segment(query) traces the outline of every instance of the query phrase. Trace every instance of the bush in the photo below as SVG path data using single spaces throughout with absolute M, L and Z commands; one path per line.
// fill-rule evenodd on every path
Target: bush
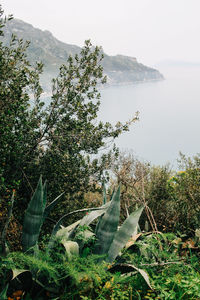
M 143 214 L 141 222 L 142 228 L 143 230 L 148 221 L 147 230 L 158 230 L 156 229 L 167 231 L 183 231 L 187 234 L 194 234 L 194 231 L 200 227 L 200 205 L 199 207 L 200 199 L 200 156 L 198 155 L 192 158 L 188 158 L 181 154 L 179 161 L 179 168 L 182 170 L 177 172 L 171 170 L 170 165 L 162 166 L 152 166 L 148 163 L 141 162 L 129 153 L 119 153 L 118 159 L 113 158 L 112 165 L 113 179 L 112 183 L 121 182 L 122 184 L 122 209 L 124 217 L 127 215 L 127 211 L 131 212 L 140 203 L 146 203 L 149 209 L 145 209 L 147 215 Z
M 174 205 L 174 212 L 175 218 L 174 220 L 175 228 L 185 232 L 194 234 L 194 231 L 200 227 L 200 179 L 200 157 L 199 155 L 192 157 L 194 158 L 187 157 L 182 154 L 181 153 L 179 161 L 179 166 L 181 171 L 177 172 L 174 176 L 170 178 L 169 182 L 169 187 L 171 191 L 171 198 Z

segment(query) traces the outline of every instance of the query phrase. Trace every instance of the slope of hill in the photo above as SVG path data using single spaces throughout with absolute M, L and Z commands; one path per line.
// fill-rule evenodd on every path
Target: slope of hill
M 64 43 L 58 40 L 47 30 L 43 31 L 32 26 L 32 25 L 17 19 L 7 22 L 7 23 L 4 29 L 4 40 L 6 44 L 10 39 L 11 34 L 14 33 L 18 37 L 31 42 L 27 52 L 30 62 L 34 62 L 39 60 L 43 62 L 45 66 L 44 73 L 42 77 L 43 86 L 47 91 L 49 88 L 49 83 L 51 78 L 56 76 L 60 65 L 66 62 L 67 57 L 71 54 L 73 55 L 80 52 L 81 48 L 74 45 Z M 136 58 L 121 55 L 109 56 L 105 54 L 102 64 L 104 68 L 104 72 L 108 77 L 108 84 L 127 84 L 152 80 L 163 80 L 163 75 L 155 69 L 146 66 L 137 62 Z

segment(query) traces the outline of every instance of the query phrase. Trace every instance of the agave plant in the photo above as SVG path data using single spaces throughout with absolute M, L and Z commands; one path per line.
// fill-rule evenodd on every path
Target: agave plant
M 107 201 L 105 186 L 104 187 L 103 205 L 101 207 L 76 210 L 67 214 L 60 219 L 55 226 L 52 233 L 52 237 L 49 244 L 49 249 L 53 246 L 55 238 L 61 241 L 66 251 L 66 256 L 68 260 L 72 259 L 74 255 L 78 255 L 82 250 L 81 242 L 77 240 L 78 233 L 80 228 L 87 228 L 84 232 L 84 239 L 95 237 L 94 253 L 99 255 L 108 262 L 113 262 L 132 235 L 134 234 L 137 228 L 139 219 L 144 207 L 138 209 L 127 218 L 123 224 L 119 227 L 120 207 L 120 187 L 113 194 L 110 201 Z M 55 206 L 62 194 L 59 196 L 46 207 L 47 197 L 47 185 L 42 183 L 42 178 L 40 177 L 38 184 L 25 213 L 23 228 L 22 239 L 23 251 L 27 252 L 33 248 L 36 248 L 42 224 L 50 211 Z M 67 227 L 60 228 L 63 221 L 66 218 L 70 215 L 81 211 L 90 211 L 83 218 Z M 132 265 L 118 265 L 119 268 L 125 268 L 129 270 L 134 270 L 139 272 L 151 288 L 148 276 L 145 271 L 138 268 Z M 88 226 L 97 218 L 99 218 L 94 232 L 90 231 Z M 8 283 L 1 294 L 2 300 L 7 293 Z M 43 283 L 37 279 L 37 284 L 44 288 Z M 27 270 L 16 270 L 20 274 L 29 271 Z M 116 270 L 111 268 L 109 271 L 113 272 Z M 32 280 L 36 280 L 34 274 Z M 46 285 L 44 289 L 48 290 Z
M 22 248 L 24 252 L 28 250 L 37 246 L 41 227 L 45 219 L 56 204 L 61 196 L 63 195 L 63 193 L 61 194 L 55 199 L 47 206 L 46 207 L 47 199 L 47 186 L 46 181 L 43 185 L 41 175 L 36 188 L 36 189 L 29 203 L 27 210 L 26 209 L 24 220 L 22 234 Z
M 28 205 L 27 209 L 25 213 L 22 232 L 22 248 L 24 252 L 25 252 L 37 246 L 40 232 L 43 223 L 45 219 L 57 203 L 59 199 L 64 193 L 61 194 L 55 199 L 46 207 L 47 199 L 47 186 L 46 181 L 43 185 L 42 180 L 42 176 L 40 176 L 36 189 Z M 70 225 L 65 231 L 65 238 L 64 245 L 66 249 L 70 249 L 70 244 L 72 247 L 72 253 L 78 253 L 77 247 L 75 244 L 75 242 L 71 243 L 67 240 L 67 231 L 71 231 L 80 221 L 80 225 L 88 225 L 98 216 L 102 215 L 105 211 L 109 204 L 109 203 L 99 208 L 80 209 L 69 213 L 63 216 L 57 223 L 53 230 L 52 235 L 53 236 L 55 235 L 64 219 L 70 215 L 78 212 L 85 211 L 91 211 L 89 218 L 89 222 L 84 219 L 79 221 L 74 224 Z
M 68 259 L 71 259 L 73 254 L 78 255 L 80 246 L 82 246 L 76 242 L 72 240 L 77 238 L 76 237 L 78 230 L 81 226 L 89 226 L 96 218 L 100 218 L 96 226 L 95 230 L 96 242 L 94 248 L 94 253 L 99 255 L 109 263 L 113 263 L 113 262 L 119 254 L 121 250 L 125 247 L 129 239 L 137 232 L 138 222 L 144 207 L 142 206 L 134 212 L 125 220 L 123 224 L 119 227 L 120 205 L 120 185 L 115 193 L 113 193 L 110 201 L 108 203 L 106 198 L 105 187 L 104 188 L 103 201 L 104 205 L 89 213 L 82 219 L 67 227 L 62 227 L 62 229 L 58 229 L 62 222 L 63 218 L 57 224 L 54 229 L 52 239 L 56 237 L 59 238 L 64 247 L 65 247 Z M 115 269 L 123 273 L 130 273 L 134 271 L 138 271 L 151 289 L 152 289 L 148 274 L 143 270 L 131 264 L 120 264 L 116 264 L 107 270 L 110 272 L 115 272 Z M 90 230 L 86 230 L 85 235 L 89 237 L 93 234 Z
M 142 206 L 139 208 L 128 217 L 123 224 L 119 228 L 120 206 L 120 185 L 116 192 L 112 196 L 111 200 L 107 203 L 105 193 L 104 191 L 104 205 L 91 212 L 82 219 L 71 225 L 65 228 L 58 230 L 58 225 L 62 224 L 60 222 L 55 226 L 53 234 L 60 238 L 63 245 L 68 241 L 75 239 L 77 231 L 80 226 L 89 226 L 96 218 L 100 217 L 99 221 L 96 226 L 95 232 L 96 240 L 94 248 L 94 253 L 100 255 L 105 256 L 106 262 L 113 262 L 120 252 L 124 247 L 128 241 L 135 232 L 137 228 L 139 219 L 144 207 Z

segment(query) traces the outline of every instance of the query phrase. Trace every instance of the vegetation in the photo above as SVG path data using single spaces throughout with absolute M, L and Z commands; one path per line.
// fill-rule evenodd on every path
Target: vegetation
M 100 63 L 102 58 L 100 47 L 93 48 L 87 40 L 80 54 L 68 58 L 66 65 L 61 65 L 58 77 L 52 80 L 52 95 L 48 104 L 41 100 L 41 88 L 39 78 L 42 71 L 42 64 L 37 62 L 34 68 L 26 58 L 27 44 L 13 36 L 7 47 L 0 41 L 0 209 L 0 299 L 5 300 L 82 299 L 102 299 L 200 299 L 200 270 L 199 266 L 200 246 L 199 202 L 200 190 L 200 155 L 190 158 L 180 155 L 180 171 L 172 171 L 169 166 L 156 167 L 139 161 L 128 153 L 121 153 L 115 148 L 97 159 L 93 157 L 112 140 L 128 129 L 130 124 L 138 118 L 124 124 L 118 123 L 113 127 L 108 123 L 97 123 L 100 95 L 97 89 L 98 83 L 105 81 Z M 6 20 L 0 10 L 0 35 L 3 39 L 3 30 Z
M 82 206 L 83 193 L 92 187 L 89 181 L 93 180 L 93 187 L 102 178 L 104 167 L 108 160 L 109 154 L 104 154 L 99 160 L 91 159 L 91 155 L 97 154 L 100 149 L 105 147 L 107 141 L 114 139 L 122 132 L 128 130 L 130 123 L 122 124 L 118 122 L 114 128 L 108 123 L 97 122 L 97 115 L 100 103 L 99 101 L 100 95 L 97 89 L 97 84 L 105 81 L 100 63 L 102 55 L 99 47 L 93 48 L 90 42 L 86 42 L 79 56 L 69 57 L 66 64 L 60 67 L 59 75 L 52 82 L 52 94 L 49 104 L 45 104 L 40 97 L 42 90 L 39 83 L 39 76 L 42 71 L 42 64 L 38 62 L 34 68 L 26 59 L 26 50 L 29 45 L 13 36 L 9 46 L 5 46 L 0 42 L 1 73 L 0 84 L 0 142 L 1 146 L 0 153 L 0 178 L 1 182 L 0 193 L 3 199 L 8 196 L 7 191 L 12 193 L 12 189 L 16 189 L 18 198 L 15 205 L 16 214 L 20 217 L 28 202 L 29 195 L 33 193 L 33 188 L 41 173 L 49 183 L 49 193 L 52 198 L 65 191 L 65 199 L 60 206 L 65 202 L 65 211 L 75 206 Z M 1 18 L 1 28 L 5 20 Z

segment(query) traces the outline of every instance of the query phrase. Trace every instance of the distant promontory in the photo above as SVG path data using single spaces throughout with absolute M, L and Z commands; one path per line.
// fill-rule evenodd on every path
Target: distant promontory
M 7 44 L 13 32 L 18 37 L 31 42 L 27 52 L 28 58 L 31 63 L 39 60 L 43 62 L 45 66 L 42 81 L 44 89 L 48 91 L 49 87 L 50 79 L 58 74 L 58 69 L 61 64 L 65 63 L 69 55 L 73 55 L 80 52 L 81 48 L 75 45 L 67 44 L 58 40 L 47 30 L 43 31 L 32 26 L 32 25 L 18 19 L 14 19 L 6 23 L 4 31 L 4 39 Z M 162 80 L 163 76 L 158 70 L 148 67 L 140 63 L 138 63 L 136 58 L 122 55 L 110 56 L 104 53 L 104 57 L 102 64 L 104 68 L 104 72 L 107 76 L 107 83 L 111 85 L 130 84 L 149 81 Z

